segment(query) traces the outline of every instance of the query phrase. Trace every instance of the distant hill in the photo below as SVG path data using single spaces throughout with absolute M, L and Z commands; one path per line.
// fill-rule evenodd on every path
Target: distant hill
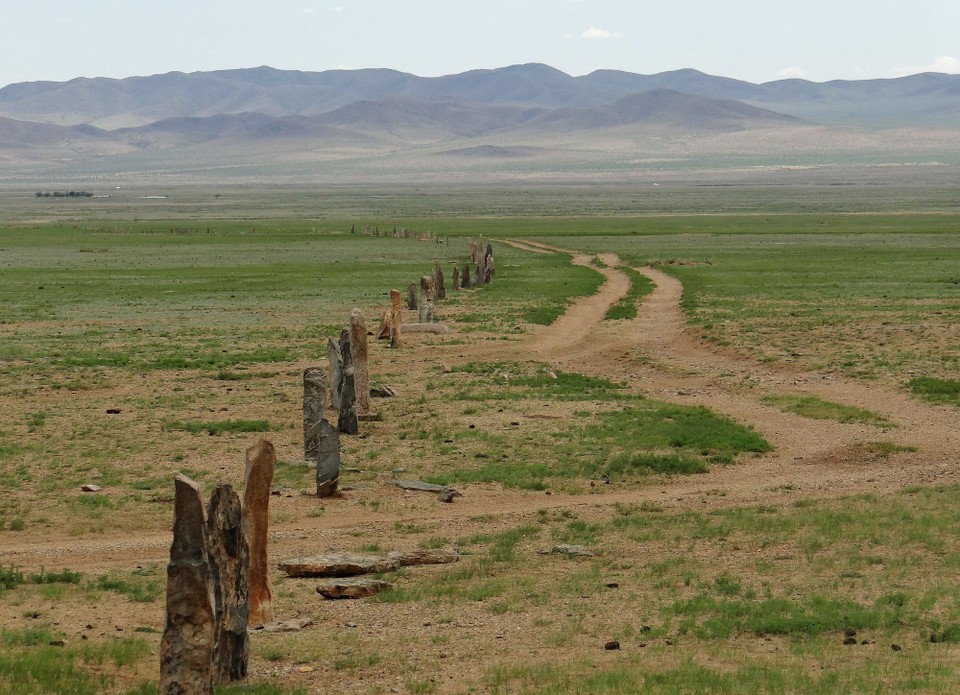
M 203 117 L 225 114 L 258 113 L 273 116 L 320 115 L 357 102 L 402 98 L 415 101 L 470 102 L 486 105 L 522 105 L 547 108 L 592 108 L 608 104 L 633 94 L 663 89 L 703 98 L 734 100 L 826 125 L 944 126 L 960 127 L 960 75 L 926 74 L 887 80 L 812 82 L 801 80 L 780 80 L 759 85 L 684 69 L 650 76 L 604 69 L 576 78 L 546 65 L 526 64 L 432 78 L 424 78 L 388 69 L 312 72 L 281 70 L 265 67 L 184 74 L 179 72 L 121 79 L 81 78 L 62 83 L 44 82 L 14 84 L 0 89 L 0 115 L 15 119 L 61 125 L 89 124 L 108 129 L 139 126 L 170 118 Z
M 0 89 L 0 163 L 29 162 L 101 171 L 185 168 L 214 171 L 222 161 L 239 170 L 273 171 L 279 162 L 358 162 L 371 167 L 369 157 L 388 158 L 401 170 L 421 154 L 444 154 L 443 158 L 417 161 L 480 163 L 536 162 L 639 161 L 668 152 L 663 162 L 728 152 L 727 158 L 762 157 L 761 143 L 771 152 L 826 152 L 819 143 L 832 141 L 875 152 L 895 151 L 903 160 L 916 142 L 922 152 L 936 153 L 934 143 L 955 142 L 950 133 L 960 130 L 960 76 L 926 74 L 888 80 L 813 82 L 786 79 L 759 85 L 684 69 L 650 76 L 604 69 L 576 78 L 544 64 L 526 64 L 427 79 L 389 69 L 307 72 L 258 68 L 113 79 L 101 78 L 16 84 Z M 747 140 L 725 137 L 739 133 L 757 133 Z M 889 129 L 890 135 L 871 135 L 878 129 Z

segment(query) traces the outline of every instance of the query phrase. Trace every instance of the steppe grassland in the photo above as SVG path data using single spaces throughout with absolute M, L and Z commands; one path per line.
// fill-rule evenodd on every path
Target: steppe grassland
M 476 518 L 454 528 L 415 516 L 427 506 L 404 509 L 388 494 L 357 492 L 348 507 L 382 519 L 401 511 L 412 520 L 381 524 L 376 541 L 358 529 L 341 538 L 349 549 L 455 545 L 465 554 L 457 568 L 395 577 L 399 588 L 360 608 L 366 633 L 348 627 L 312 597 L 312 586 L 283 583 L 277 604 L 313 608 L 322 629 L 254 640 L 254 680 L 310 689 L 322 681 L 346 688 L 362 677 L 373 693 L 399 687 L 411 692 L 676 692 L 941 690 L 953 681 L 959 598 L 943 577 L 957 563 L 957 489 L 918 487 L 888 494 L 818 502 L 784 488 L 780 504 L 724 509 L 721 491 L 712 511 L 673 512 L 654 505 L 615 508 L 545 509 L 533 516 Z M 309 491 L 311 474 L 297 463 L 300 369 L 324 357 L 326 337 L 342 327 L 349 306 L 385 306 L 385 292 L 463 254 L 462 238 L 445 245 L 349 235 L 350 222 L 192 222 L 3 231 L 3 370 L 0 396 L 7 416 L 0 442 L 5 544 L 45 538 L 98 538 L 130 530 L 161 531 L 169 524 L 169 476 L 181 469 L 208 484 L 224 475 L 238 483 L 240 453 L 263 421 L 282 450 L 278 485 Z M 791 319 L 798 305 L 822 307 L 834 327 L 872 321 L 880 299 L 897 299 L 880 320 L 925 327 L 918 306 L 935 306 L 944 331 L 956 326 L 956 293 L 944 279 L 957 255 L 954 217 L 797 217 L 793 218 L 547 219 L 419 219 L 401 225 L 447 235 L 527 236 L 596 253 L 614 251 L 630 263 L 659 262 L 686 283 L 688 309 L 711 338 L 774 360 L 805 356 L 765 352 L 774 336 L 749 327 Z M 390 352 L 375 350 L 380 380 L 400 385 L 405 397 L 384 406 L 385 423 L 347 448 L 348 459 L 362 462 L 356 481 L 377 486 L 399 466 L 407 475 L 468 480 L 474 465 L 451 473 L 447 460 L 516 449 L 518 458 L 557 459 L 570 445 L 549 422 L 511 435 L 510 422 L 541 406 L 591 425 L 617 410 L 661 407 L 623 393 L 616 383 L 546 377 L 542 365 L 477 363 L 447 375 L 433 363 L 413 375 L 392 365 Z M 3 642 L 18 664 L 29 655 L 77 668 L 41 692 L 56 692 L 106 670 L 117 692 L 150 692 L 135 684 L 154 666 L 163 569 L 146 567 L 63 582 L 12 581 L 0 598 L 6 607 Z M 512 340 L 526 332 L 530 310 L 595 290 L 598 276 L 557 259 L 514 251 L 497 241 L 498 282 L 445 305 L 460 334 L 436 342 Z M 62 605 L 76 612 L 104 596 L 130 602 L 138 634 L 119 657 L 108 640 L 93 639 L 98 652 L 85 654 L 48 645 L 64 632 Z M 834 367 L 905 385 L 911 370 L 957 379 L 949 361 L 931 361 L 923 353 L 882 360 L 861 344 L 855 364 Z M 500 472 L 501 484 L 586 493 L 596 470 L 547 472 L 512 479 Z M 275 524 L 336 512 L 305 499 L 276 498 Z M 838 329 L 804 337 L 805 323 L 795 323 L 800 338 L 840 356 L 859 338 Z M 601 554 L 585 561 L 540 556 L 534 551 L 560 541 L 587 543 Z M 623 485 L 664 484 L 645 467 L 617 479 Z M 915 337 L 907 330 L 889 337 L 891 352 L 917 345 Z M 502 425 L 494 442 L 468 427 L 475 422 Z M 82 481 L 102 484 L 105 494 L 82 497 L 75 489 Z M 869 644 L 839 647 L 847 628 Z M 618 638 L 626 648 L 606 654 L 597 645 Z M 805 273 L 825 283 L 829 291 L 805 286 Z M 503 371 L 530 380 L 524 385 L 495 377 Z M 771 309 L 751 300 L 757 292 L 768 298 Z M 678 461 L 693 453 L 679 446 Z

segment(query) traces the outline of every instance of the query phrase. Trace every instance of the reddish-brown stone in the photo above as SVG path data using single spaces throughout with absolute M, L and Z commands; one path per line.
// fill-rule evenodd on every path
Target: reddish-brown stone
M 273 620 L 272 600 L 268 572 L 267 541 L 270 491 L 276 460 L 274 446 L 268 440 L 261 440 L 256 444 L 246 450 L 246 470 L 244 492 L 243 517 L 248 524 L 249 534 L 250 567 L 249 578 L 249 620 L 255 624 Z

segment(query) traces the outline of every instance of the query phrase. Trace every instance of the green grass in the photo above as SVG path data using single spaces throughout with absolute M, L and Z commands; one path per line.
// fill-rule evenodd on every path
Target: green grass
M 654 286 L 651 280 L 632 268 L 620 267 L 620 270 L 626 274 L 630 280 L 630 287 L 626 295 L 608 309 L 604 316 L 605 320 L 635 319 L 637 315 L 639 302 L 653 290 Z
M 135 603 L 153 603 L 162 595 L 164 588 L 158 579 L 139 577 L 124 577 L 119 573 L 115 572 L 102 575 L 88 585 L 88 589 L 94 591 L 110 591 L 124 596 Z
M 27 629 L 19 631 L 4 630 L 0 635 L 0 643 L 4 648 L 0 658 L 0 691 L 28 695 L 63 693 L 73 695 L 95 695 L 107 691 L 113 684 L 113 676 L 103 673 L 105 663 L 114 669 L 125 667 L 149 653 L 149 645 L 144 640 L 111 638 L 98 644 L 88 643 L 77 645 L 57 646 L 58 635 L 46 629 Z
M 871 411 L 857 407 L 845 405 L 824 400 L 814 396 L 784 395 L 774 395 L 761 398 L 762 402 L 772 405 L 786 412 L 791 412 L 811 419 L 830 420 L 842 423 L 857 423 L 873 425 L 884 428 L 892 427 L 891 423 L 880 415 Z
M 954 405 L 960 405 L 960 381 L 953 379 L 926 377 L 918 377 L 910 380 L 909 386 L 913 394 L 929 401 Z
M 269 432 L 271 428 L 269 423 L 264 420 L 229 419 L 217 421 L 172 421 L 163 424 L 164 431 L 181 431 L 193 434 L 207 433 L 212 436 L 228 433 L 261 432 Z

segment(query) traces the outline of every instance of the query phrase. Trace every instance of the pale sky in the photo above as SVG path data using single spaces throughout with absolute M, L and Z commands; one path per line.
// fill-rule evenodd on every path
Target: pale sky
M 960 73 L 960 0 L 575 0 L 59 0 L 0 0 L 0 85 L 39 80 L 65 81 L 77 77 L 121 77 L 261 66 L 309 71 L 385 67 L 427 77 L 532 62 L 546 63 L 574 76 L 605 68 L 648 74 L 689 67 L 711 74 L 760 83 L 791 76 L 813 80 L 887 78 L 927 71 Z

